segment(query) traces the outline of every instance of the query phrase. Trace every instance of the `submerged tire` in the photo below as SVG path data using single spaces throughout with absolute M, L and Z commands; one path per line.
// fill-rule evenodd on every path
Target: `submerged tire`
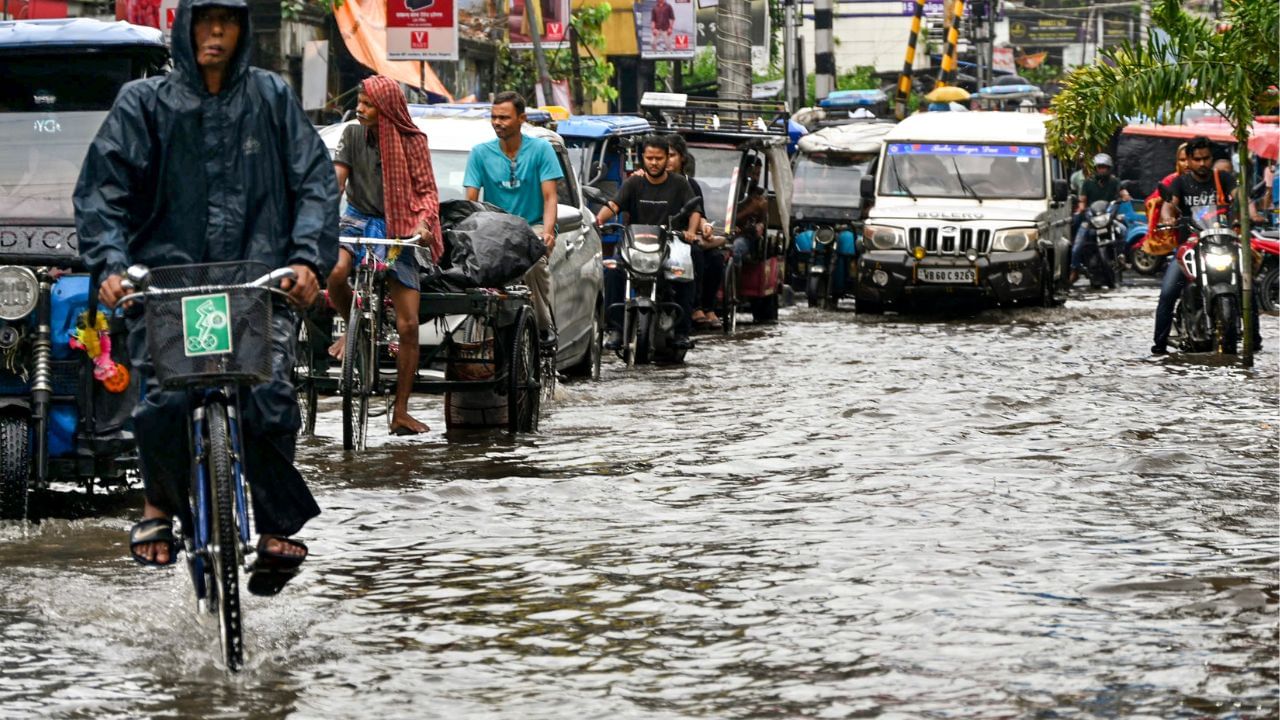
M 1216 298 L 1213 310 L 1214 344 L 1217 351 L 1222 354 L 1233 355 L 1238 353 L 1240 319 L 1233 296 L 1222 295 Z
M 1132 257 L 1132 264 L 1134 269 L 1139 273 L 1146 276 L 1153 276 L 1157 274 L 1160 269 L 1162 262 L 1161 257 L 1148 254 L 1140 248 L 1133 250 Z
M 1258 298 L 1259 304 L 1263 311 L 1272 314 L 1280 313 L 1280 263 L 1272 262 L 1266 265 L 1258 275 L 1254 291 Z
M 0 415 L 0 519 L 13 520 L 25 519 L 27 514 L 29 486 L 31 473 L 30 450 L 30 433 L 27 418 L 23 415 Z
M 215 403 L 206 407 L 210 484 L 210 510 L 213 514 L 209 552 L 213 581 L 211 601 L 219 618 L 220 638 L 223 654 L 228 670 L 237 671 L 243 664 L 242 615 L 238 583 L 240 538 L 236 521 L 234 493 L 236 485 L 231 458 L 231 445 L 225 407 Z

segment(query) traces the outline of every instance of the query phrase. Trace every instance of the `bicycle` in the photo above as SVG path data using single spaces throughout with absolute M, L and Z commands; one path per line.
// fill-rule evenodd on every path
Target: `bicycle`
M 393 313 L 387 314 L 388 304 L 386 278 L 387 266 L 371 252 L 365 252 L 352 270 L 353 288 L 351 306 L 346 323 L 339 388 L 342 399 L 344 451 L 363 451 L 366 447 L 370 397 L 383 393 L 384 389 L 379 381 L 379 363 L 384 354 L 390 356 L 392 348 L 391 338 L 398 337 Z M 367 248 L 377 246 L 416 248 L 419 235 L 405 240 L 357 237 L 341 238 L 342 242 Z
M 218 615 L 223 658 L 229 671 L 238 671 L 244 662 L 242 616 L 239 591 L 239 569 L 251 570 L 245 559 L 256 551 L 250 540 L 248 481 L 242 465 L 242 434 L 237 410 L 240 390 L 269 380 L 272 375 L 271 336 L 272 294 L 287 295 L 273 285 L 296 276 L 288 267 L 257 275 L 267 267 L 258 263 L 238 262 L 154 268 L 134 266 L 127 271 L 126 287 L 134 292 L 121 299 L 120 306 L 141 310 L 145 323 L 148 347 L 158 381 L 167 390 L 184 390 L 189 394 L 191 411 L 187 431 L 192 467 L 188 497 L 191 528 L 181 521 L 179 533 L 200 610 Z

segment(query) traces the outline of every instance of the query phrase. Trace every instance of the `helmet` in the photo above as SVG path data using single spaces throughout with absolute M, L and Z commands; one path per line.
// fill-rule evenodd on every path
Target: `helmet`
M 1105 153 L 1099 153 L 1093 157 L 1093 167 L 1102 166 L 1112 167 L 1114 164 L 1110 155 Z

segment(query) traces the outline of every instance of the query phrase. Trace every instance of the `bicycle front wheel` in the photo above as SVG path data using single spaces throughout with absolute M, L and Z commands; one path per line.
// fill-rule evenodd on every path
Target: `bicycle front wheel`
M 354 297 L 345 336 L 342 372 L 343 424 L 343 446 L 345 451 L 364 450 L 366 446 L 365 438 L 367 429 L 369 396 L 373 389 L 376 357 L 373 352 L 373 338 L 369 321 L 361 309 Z
M 210 600 L 218 615 L 220 630 L 219 637 L 227 669 L 234 672 L 243 666 L 242 619 L 238 583 L 240 538 L 235 514 L 234 490 L 236 481 L 231 458 L 231 439 L 229 435 L 226 407 L 216 401 L 205 408 L 208 437 L 207 451 L 208 455 L 210 503 L 212 526 L 210 535 L 209 558 L 213 579 Z

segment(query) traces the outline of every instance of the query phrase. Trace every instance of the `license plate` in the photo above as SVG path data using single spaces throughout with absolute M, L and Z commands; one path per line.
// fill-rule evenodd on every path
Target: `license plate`
M 933 283 L 962 283 L 973 284 L 976 279 L 976 271 L 972 268 L 927 268 L 923 267 L 918 270 L 919 281 Z
M 78 258 L 78 240 L 75 228 L 68 226 L 2 226 L 0 230 L 0 257 L 4 257 L 10 262 L 18 262 L 22 256 L 52 256 L 70 258 Z

